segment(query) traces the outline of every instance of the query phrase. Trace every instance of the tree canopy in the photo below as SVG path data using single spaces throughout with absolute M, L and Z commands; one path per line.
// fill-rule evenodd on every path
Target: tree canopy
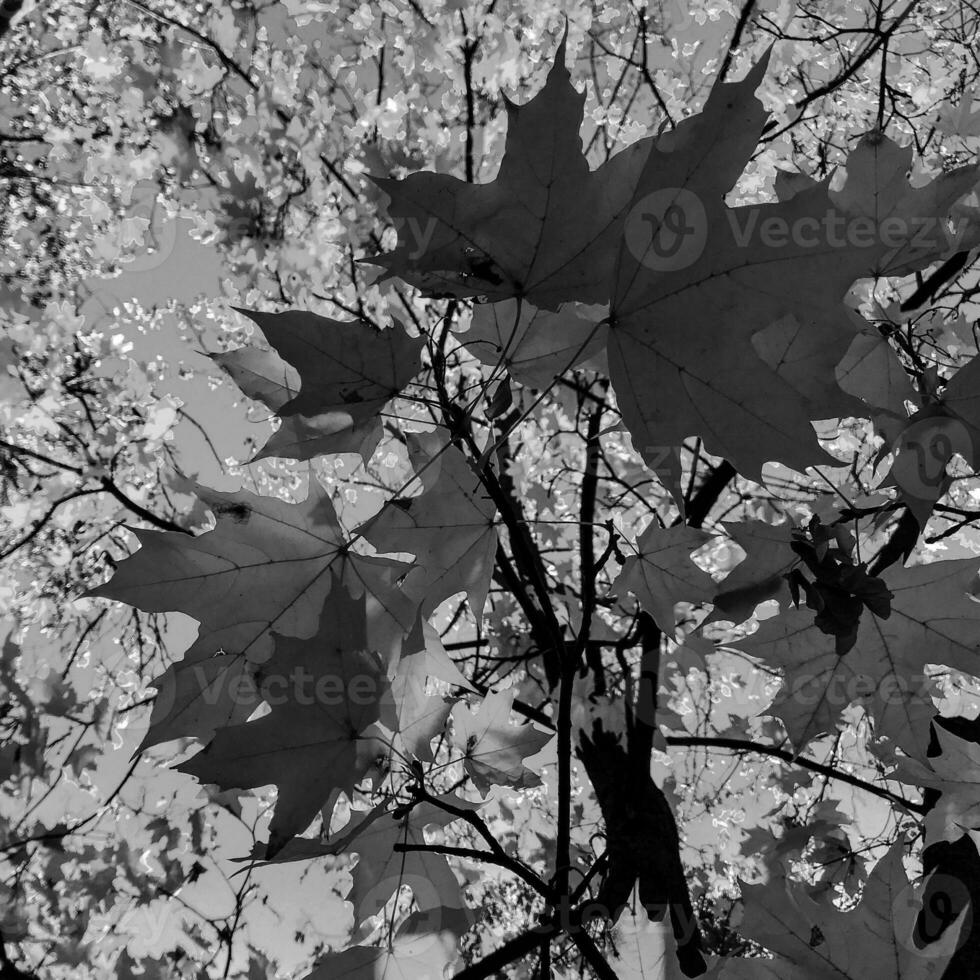
M 971 980 L 980 974 L 980 582 L 980 363 L 975 260 L 980 239 L 977 13 L 965 3 L 833 2 L 380 2 L 0 4 L 0 178 L 3 182 L 0 338 L 0 690 L 0 978 L 377 980 L 598 977 L 735 980 Z

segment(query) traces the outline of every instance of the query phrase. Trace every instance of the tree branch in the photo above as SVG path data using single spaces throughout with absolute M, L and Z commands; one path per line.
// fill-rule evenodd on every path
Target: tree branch
M 740 752 L 748 752 L 775 757 L 783 761 L 820 774 L 828 778 L 843 782 L 899 805 L 913 812 L 924 813 L 923 805 L 908 800 L 886 789 L 828 765 L 773 746 L 731 738 L 692 736 L 673 736 L 669 735 L 664 738 L 668 745 L 712 747 L 725 748 Z
M 396 842 L 393 847 L 394 852 L 428 852 L 452 856 L 494 864 L 509 870 L 520 877 L 533 888 L 546 897 L 551 898 L 551 889 L 539 877 L 518 861 L 505 855 L 502 856 L 492 852 L 456 846 L 433 844 L 416 844 L 404 842 Z

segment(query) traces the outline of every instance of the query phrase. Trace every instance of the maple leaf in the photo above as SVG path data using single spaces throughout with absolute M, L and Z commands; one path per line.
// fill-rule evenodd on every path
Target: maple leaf
M 947 247 L 945 240 L 917 244 L 914 220 L 945 215 L 976 181 L 976 168 L 968 167 L 943 175 L 924 188 L 909 188 L 905 175 L 908 153 L 883 137 L 866 136 L 847 159 L 847 184 L 842 192 L 829 192 L 828 182 L 809 184 L 779 203 L 728 208 L 723 201 L 744 167 L 767 118 L 753 94 L 765 68 L 764 59 L 739 83 L 715 85 L 702 112 L 661 137 L 648 158 L 632 203 L 638 229 L 632 239 L 628 224 L 610 300 L 609 368 L 625 423 L 644 459 L 692 434 L 700 435 L 708 452 L 725 457 L 743 474 L 759 482 L 763 464 L 773 459 L 800 470 L 819 461 L 839 466 L 820 449 L 810 419 L 854 414 L 854 397 L 824 384 L 801 394 L 793 383 L 803 372 L 783 373 L 752 346 L 757 334 L 790 315 L 806 352 L 790 359 L 805 364 L 815 350 L 827 364 L 841 361 L 854 339 L 854 327 L 840 301 L 851 284 L 863 275 L 905 273 L 936 259 Z M 821 226 L 865 227 L 860 246 L 828 234 L 825 240 L 793 232 Z M 778 240 L 752 229 L 784 228 Z M 869 215 L 867 199 L 880 208 Z
M 399 735 L 406 752 L 411 756 L 422 761 L 432 761 L 431 740 L 444 729 L 452 708 L 453 700 L 426 693 L 425 678 L 409 667 L 411 658 L 402 658 L 390 685 L 391 695 L 382 716 L 382 723 Z
M 243 491 L 224 493 L 193 484 L 195 494 L 217 514 L 214 528 L 195 537 L 171 531 L 132 529 L 142 547 L 119 564 L 112 578 L 88 594 L 124 601 L 146 611 L 181 611 L 200 621 L 199 635 L 182 660 L 153 682 L 163 694 L 142 747 L 185 734 L 207 739 L 220 724 L 243 721 L 258 704 L 254 699 L 239 696 L 241 679 L 254 678 L 254 665 L 264 662 L 273 650 L 272 632 L 306 639 L 314 634 L 336 576 L 356 598 L 366 594 L 371 607 L 372 647 L 392 662 L 400 651 L 402 639 L 417 629 L 417 605 L 396 587 L 396 581 L 412 567 L 405 563 L 351 553 L 327 491 L 311 476 L 309 496 L 300 505 Z M 220 651 L 225 658 L 209 660 Z
M 329 953 L 318 961 L 316 969 L 303 980 L 443 980 L 447 966 L 457 958 L 457 937 L 451 932 L 418 932 L 410 928 L 400 929 L 387 946 L 374 946 L 356 945 L 341 951 Z
M 266 348 L 251 345 L 235 350 L 210 354 L 211 359 L 226 371 L 231 378 L 247 397 L 261 402 L 275 412 L 298 395 L 300 384 L 299 373 L 294 367 L 286 363 L 276 352 Z
M 392 811 L 372 815 L 370 820 L 356 813 L 348 825 L 323 844 L 325 852 L 357 852 L 358 860 L 352 871 L 352 887 L 345 899 L 354 905 L 354 919 L 358 922 L 379 913 L 403 884 L 412 888 L 416 907 L 420 912 L 438 914 L 443 910 L 458 909 L 469 922 L 463 927 L 464 932 L 472 920 L 468 913 L 457 878 L 444 855 L 426 850 L 395 850 L 395 844 L 420 846 L 427 843 L 424 832 L 429 827 L 443 828 L 459 817 L 438 804 L 445 803 L 456 809 L 474 810 L 481 804 L 463 800 L 450 793 L 411 806 L 406 812 Z
M 384 638 L 379 633 L 377 649 L 387 649 L 393 637 L 408 634 L 415 626 L 414 605 L 390 587 L 393 579 L 406 573 L 411 566 L 388 559 L 368 557 L 351 552 L 327 492 L 313 475 L 307 498 L 300 505 L 246 491 L 222 492 L 194 484 L 194 493 L 217 515 L 214 528 L 196 536 L 173 532 L 132 528 L 142 548 L 119 564 L 112 578 L 87 594 L 120 600 L 146 611 L 181 611 L 199 620 L 202 629 L 187 656 L 195 657 L 221 650 L 261 662 L 271 650 L 271 629 L 288 636 L 309 637 L 316 631 L 323 604 L 331 588 L 333 570 L 355 597 L 367 591 L 380 597 Z
M 448 930 L 458 936 L 467 930 L 475 918 L 465 904 L 459 883 L 445 856 L 437 852 L 420 849 L 395 850 L 395 844 L 422 848 L 426 843 L 426 828 L 444 828 L 460 816 L 459 810 L 476 810 L 482 803 L 461 799 L 451 792 L 393 809 L 385 801 L 366 811 L 354 811 L 345 826 L 325 839 L 294 838 L 273 855 L 263 856 L 256 851 L 248 860 L 258 859 L 262 864 L 301 861 L 343 854 L 357 854 L 358 860 L 351 870 L 352 886 L 345 899 L 353 904 L 355 923 L 362 923 L 381 912 L 403 885 L 413 889 L 416 925 L 427 918 L 429 931 L 433 933 Z
M 228 493 L 193 484 L 193 493 L 215 512 L 215 528 L 193 537 L 179 532 L 132 528 L 141 548 L 120 563 L 111 579 L 88 594 L 120 600 L 146 611 L 181 611 L 199 620 L 202 629 L 192 649 L 193 654 L 218 651 L 245 653 L 255 660 L 262 660 L 271 649 L 270 628 L 291 635 L 312 636 L 332 581 L 326 571 L 341 555 L 346 543 L 331 500 L 314 477 L 307 500 L 298 505 L 244 491 Z
M 381 722 L 393 733 L 397 734 L 405 751 L 410 755 L 422 761 L 432 761 L 431 739 L 444 730 L 454 699 L 427 693 L 426 688 L 428 678 L 434 678 L 466 690 L 473 690 L 472 686 L 448 656 L 436 630 L 427 622 L 423 622 L 423 645 L 417 649 L 404 649 L 391 676 L 390 688 L 391 694 L 383 708 Z
M 747 555 L 718 585 L 710 601 L 715 605 L 705 623 L 725 618 L 737 624 L 749 618 L 759 604 L 779 595 L 786 587 L 785 574 L 800 561 L 792 549 L 793 525 L 788 522 L 778 525 L 772 525 L 762 521 L 723 522 L 724 530 Z
M 197 656 L 187 656 L 182 660 L 168 666 L 166 670 L 151 681 L 157 692 L 152 705 L 148 729 L 137 751 L 180 737 L 195 737 L 203 741 L 209 741 L 219 728 L 244 722 L 261 703 L 255 682 L 257 663 L 240 654 L 221 654 L 203 659 Z
M 429 622 L 423 622 L 421 646 L 407 643 L 393 671 L 389 669 L 391 696 L 383 706 L 381 721 L 392 733 L 397 735 L 406 753 L 422 761 L 432 761 L 431 739 L 443 730 L 455 699 L 426 693 L 427 679 L 433 678 L 468 691 L 475 690 L 449 657 L 435 628 Z
M 675 625 L 674 605 L 681 600 L 695 603 L 711 601 L 715 585 L 710 576 L 692 561 L 690 555 L 708 541 L 711 536 L 703 531 L 682 525 L 662 529 L 654 520 L 636 542 L 637 554 L 628 558 L 611 587 L 612 592 L 632 591 L 645 611 L 651 615 L 660 629 L 668 636 L 673 636 Z
M 489 588 L 498 537 L 494 525 L 496 509 L 460 450 L 450 444 L 445 429 L 430 433 L 408 433 L 406 437 L 410 457 L 423 488 L 419 496 L 389 500 L 377 515 L 359 527 L 357 531 L 381 552 L 410 552 L 416 557 L 414 567 L 402 584 L 403 592 L 420 606 L 426 617 L 445 599 L 462 590 L 467 592 L 471 610 L 477 618 L 481 617 Z
M 923 950 L 915 945 L 913 931 L 919 906 L 903 867 L 905 841 L 900 838 L 874 867 L 856 910 L 841 913 L 827 897 L 818 902 L 809 897 L 805 886 L 782 879 L 763 885 L 740 884 L 745 910 L 739 931 L 778 954 L 778 962 L 788 968 L 777 976 L 795 977 L 797 969 L 808 980 L 939 980 L 957 943 L 964 916 L 944 932 L 940 939 Z
M 959 737 L 941 725 L 935 725 L 935 731 L 940 750 L 939 755 L 920 760 L 909 758 L 899 759 L 894 776 L 902 781 L 919 786 L 928 786 L 940 791 L 941 795 L 925 817 L 926 844 L 938 841 L 955 842 L 968 832 L 976 840 L 976 831 L 980 829 L 980 744 Z
M 862 398 L 867 404 L 894 416 L 904 418 L 906 413 L 905 402 L 916 400 L 916 393 L 908 374 L 892 347 L 881 333 L 856 313 L 848 312 L 859 331 L 844 357 L 834 369 L 838 384 L 846 391 Z
M 485 796 L 491 785 L 503 785 L 515 788 L 525 788 L 539 785 L 541 781 L 539 776 L 524 765 L 523 759 L 538 752 L 553 738 L 551 733 L 539 731 L 530 724 L 514 727 L 508 721 L 515 694 L 513 690 L 487 693 L 476 712 L 472 712 L 462 703 L 457 704 L 452 710 L 453 732 L 453 744 L 464 751 L 464 770 L 470 775 L 478 791 Z
M 942 103 L 936 125 L 940 131 L 948 134 L 966 137 L 980 135 L 980 111 L 973 108 L 979 100 L 975 97 L 980 94 L 980 90 L 975 86 L 963 91 L 960 97 L 959 104 L 955 106 L 949 101 Z
M 383 661 L 371 648 L 368 626 L 368 596 L 352 597 L 338 580 L 333 580 L 315 636 L 308 638 L 276 636 L 273 656 L 257 670 L 257 680 L 265 689 L 264 699 L 271 705 L 268 713 L 254 721 L 223 727 L 205 749 L 177 768 L 219 787 L 248 789 L 275 783 L 279 791 L 266 856 L 271 858 L 294 836 L 304 830 L 335 789 L 350 794 L 373 762 L 378 748 L 366 731 L 379 720 L 387 688 Z
M 970 595 L 978 571 L 976 559 L 960 559 L 891 570 L 882 577 L 892 595 L 890 615 L 885 620 L 866 610 L 861 617 L 854 648 L 842 656 L 837 653 L 835 640 L 820 629 L 809 610 L 791 609 L 762 622 L 756 632 L 735 644 L 736 648 L 785 671 L 784 685 L 768 712 L 782 720 L 794 745 L 800 749 L 811 739 L 836 727 L 841 711 L 854 701 L 865 701 L 880 736 L 885 734 L 910 751 L 928 741 L 928 724 L 935 711 L 930 702 L 926 664 L 937 663 L 970 673 L 978 668 L 980 603 Z
M 238 310 L 255 322 L 281 359 L 294 368 L 300 379 L 300 392 L 287 399 L 291 378 L 281 371 L 276 360 L 252 346 L 214 356 L 248 396 L 261 401 L 279 414 L 283 424 L 254 459 L 276 456 L 304 460 L 326 453 L 358 452 L 366 461 L 373 453 L 382 435 L 381 413 L 388 401 L 400 392 L 421 367 L 422 337 L 410 337 L 400 323 L 383 331 L 362 320 L 338 321 L 297 309 L 276 313 Z
M 539 309 L 528 302 L 512 299 L 490 304 L 477 304 L 474 308 L 470 328 L 459 337 L 469 351 L 485 364 L 503 364 L 514 379 L 525 386 L 541 390 L 548 388 L 556 376 L 583 363 L 605 348 L 607 326 L 594 315 L 588 316 L 585 307 L 564 306 L 556 312 Z
M 847 217 L 876 232 L 875 244 L 869 247 L 866 241 L 855 247 L 867 250 L 870 264 L 865 274 L 880 276 L 905 276 L 964 246 L 937 219 L 960 214 L 963 208 L 955 202 L 974 189 L 980 170 L 976 164 L 964 166 L 944 173 L 921 186 L 912 186 L 908 179 L 913 167 L 913 144 L 901 146 L 874 130 L 861 139 L 848 158 L 846 165 L 847 180 L 844 187 L 832 194 L 834 203 Z
M 522 107 L 505 98 L 508 126 L 504 155 L 495 181 L 476 185 L 445 174 L 421 172 L 400 180 L 377 177 L 371 178 L 392 200 L 387 210 L 399 229 L 396 249 L 368 260 L 431 294 L 463 296 L 483 295 L 494 301 L 520 296 L 545 309 L 555 309 L 563 302 L 605 303 L 617 245 L 634 183 L 649 146 L 645 142 L 631 145 L 595 171 L 590 171 L 579 136 L 585 96 L 574 89 L 564 62 L 567 33 L 560 43 L 543 89 Z

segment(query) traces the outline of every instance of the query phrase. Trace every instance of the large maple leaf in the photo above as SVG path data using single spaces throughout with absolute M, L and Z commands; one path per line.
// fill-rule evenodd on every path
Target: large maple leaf
M 183 658 L 153 682 L 161 692 L 143 747 L 181 735 L 208 738 L 220 725 L 242 721 L 259 705 L 257 700 L 239 696 L 241 680 L 254 679 L 255 666 L 266 661 L 273 648 L 272 633 L 307 639 L 317 631 L 324 604 L 336 579 L 355 596 L 367 595 L 371 608 L 372 646 L 392 662 L 400 652 L 402 639 L 418 628 L 418 605 L 397 588 L 397 580 L 412 568 L 403 562 L 352 553 L 326 490 L 311 476 L 309 496 L 300 505 L 246 491 L 224 493 L 195 484 L 195 493 L 216 515 L 214 528 L 196 536 L 168 531 L 132 529 L 142 547 L 119 565 L 112 578 L 89 594 L 123 601 L 147 612 L 180 611 L 200 621 L 199 636 Z
M 271 857 L 308 825 L 336 789 L 349 794 L 374 762 L 379 743 L 367 730 L 378 721 L 386 695 L 385 665 L 371 646 L 368 627 L 368 598 L 363 592 L 356 598 L 334 577 L 315 636 L 307 638 L 276 636 L 274 654 L 256 673 L 270 711 L 258 719 L 222 728 L 208 746 L 179 768 L 206 783 L 214 783 L 225 789 L 277 785 L 278 795 L 266 855 Z
M 564 302 L 604 303 L 608 297 L 608 283 L 636 177 L 650 145 L 642 141 L 619 153 L 595 171 L 590 171 L 580 139 L 585 94 L 575 91 L 564 63 L 566 42 L 563 38 L 543 89 L 523 107 L 506 100 L 508 127 L 504 154 L 496 180 L 486 184 L 469 183 L 450 175 L 427 172 L 413 174 L 405 179 L 372 178 L 392 200 L 387 210 L 398 226 L 398 244 L 394 250 L 369 260 L 430 293 L 463 296 L 484 295 L 493 301 L 522 296 L 541 308 L 554 309 Z
M 388 401 L 400 392 L 420 369 L 423 337 L 410 337 L 400 323 L 381 331 L 363 320 L 337 321 L 307 311 L 290 310 L 279 313 L 239 310 L 257 324 L 280 357 L 253 346 L 212 356 L 227 371 L 247 396 L 261 401 L 280 416 L 282 424 L 255 459 L 277 456 L 304 460 L 327 453 L 357 452 L 367 461 L 377 446 L 382 434 L 381 412 Z M 283 369 L 282 360 L 299 372 L 300 389 L 298 395 L 290 390 L 292 379 Z
M 785 671 L 784 685 L 768 712 L 781 719 L 797 749 L 818 735 L 835 729 L 843 709 L 856 700 L 864 702 L 875 719 L 877 731 L 913 753 L 928 741 L 928 723 L 935 711 L 928 696 L 931 690 L 925 667 L 932 662 L 974 674 L 980 667 L 980 604 L 971 594 L 977 575 L 977 560 L 963 559 L 895 569 L 882 577 L 892 595 L 890 615 L 883 620 L 866 609 L 861 617 L 855 644 L 847 653 L 838 656 L 834 637 L 822 632 L 809 609 L 790 609 L 761 623 L 757 631 L 737 644 L 737 648 Z
M 860 277 L 910 271 L 937 259 L 948 245 L 941 235 L 919 246 L 916 220 L 941 219 L 978 179 L 975 166 L 942 175 L 924 188 L 910 188 L 905 176 L 910 154 L 882 136 L 865 136 L 846 162 L 847 184 L 842 192 L 830 192 L 829 181 L 809 184 L 781 202 L 729 208 L 723 198 L 736 181 L 766 123 L 766 114 L 752 92 L 761 80 L 762 61 L 740 83 L 715 85 L 702 112 L 662 137 L 650 153 L 634 194 L 633 213 L 649 220 L 646 232 L 626 230 L 611 298 L 609 356 L 610 374 L 626 424 L 644 457 L 695 433 L 703 438 L 707 451 L 726 457 L 742 473 L 758 481 L 763 464 L 774 459 L 798 469 L 826 460 L 809 420 L 861 413 L 860 402 L 835 385 L 805 383 L 806 376 L 824 379 L 829 371 L 800 372 L 797 367 L 817 357 L 824 367 L 841 362 L 856 336 L 852 316 L 842 302 L 848 288 Z M 754 345 L 759 334 L 790 317 L 793 327 L 779 359 L 791 367 L 787 371 Z
M 772 459 L 801 470 L 815 463 L 836 464 L 819 445 L 810 420 L 865 413 L 864 403 L 833 377 L 861 330 L 843 301 L 847 289 L 861 276 L 909 274 L 944 255 L 951 247 L 940 221 L 977 180 L 977 167 L 963 167 L 915 189 L 905 179 L 912 152 L 875 133 L 863 138 L 846 162 L 847 184 L 840 192 L 803 176 L 778 182 L 778 202 L 729 208 L 724 201 L 750 158 L 768 117 L 753 93 L 765 74 L 766 57 L 741 82 L 716 84 L 700 114 L 683 120 L 669 133 L 638 140 L 595 171 L 589 171 L 578 136 L 583 107 L 564 66 L 564 41 L 543 90 L 524 107 L 508 104 L 509 124 L 504 155 L 496 181 L 478 186 L 444 174 L 418 173 L 403 180 L 379 179 L 400 229 L 398 247 L 372 260 L 429 292 L 500 300 L 519 296 L 549 310 L 571 300 L 609 304 L 609 371 L 633 443 L 649 463 L 693 434 L 703 438 L 707 451 L 726 457 L 742 473 L 759 481 L 763 465 Z M 920 235 L 928 221 L 934 232 Z

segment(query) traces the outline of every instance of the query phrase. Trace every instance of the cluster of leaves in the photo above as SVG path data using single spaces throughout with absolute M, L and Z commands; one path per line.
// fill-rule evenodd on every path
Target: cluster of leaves
M 852 557 L 856 543 L 850 531 L 844 526 L 824 527 L 818 515 L 814 515 L 806 528 L 794 529 L 791 547 L 814 577 L 810 582 L 799 567 L 794 567 L 786 576 L 794 604 L 799 606 L 801 592 L 805 594 L 807 607 L 816 611 L 814 624 L 824 632 L 837 637 L 836 654 L 841 657 L 854 647 L 863 609 L 867 609 L 881 620 L 890 616 L 892 595 L 879 577 L 869 575 L 864 563 L 855 563 Z
M 249 313 L 274 351 L 250 346 L 222 357 L 245 394 L 277 412 L 283 424 L 260 454 L 303 459 L 353 450 L 370 460 L 380 440 L 384 408 L 420 373 L 423 348 L 439 406 L 434 433 L 403 432 L 420 494 L 392 496 L 375 516 L 346 535 L 312 471 L 305 503 L 195 489 L 216 516 L 215 528 L 191 539 L 178 532 L 138 531 L 141 546 L 94 595 L 123 600 L 146 611 L 180 610 L 200 621 L 200 632 L 188 655 L 155 685 L 175 695 L 160 699 L 149 742 L 182 734 L 211 741 L 181 769 L 224 789 L 277 786 L 266 862 L 357 852 L 351 893 L 355 922 L 369 936 L 403 884 L 412 887 L 413 904 L 382 927 L 388 940 L 329 954 L 311 976 L 437 974 L 453 959 L 453 940 L 473 923 L 445 857 L 421 833 L 429 825 L 467 818 L 492 847 L 461 852 L 475 859 L 513 865 L 477 814 L 484 800 L 460 798 L 440 785 L 446 769 L 457 764 L 482 798 L 495 786 L 523 789 L 541 782 L 523 762 L 544 748 L 551 734 L 507 723 L 514 694 L 487 692 L 475 716 L 426 691 L 425 680 L 440 676 L 426 622 L 461 589 L 479 630 L 494 568 L 498 521 L 506 528 L 517 593 L 539 642 L 557 746 L 558 807 L 553 877 L 522 868 L 552 909 L 531 948 L 567 936 L 594 971 L 609 970 L 587 927 L 595 917 L 616 922 L 634 890 L 652 919 L 671 921 L 678 963 L 687 977 L 708 971 L 677 851 L 678 831 L 649 769 L 656 703 L 643 663 L 658 658 L 662 634 L 676 640 L 675 603 L 711 601 L 712 592 L 684 567 L 695 545 L 681 515 L 668 549 L 648 535 L 636 560 L 660 573 L 641 582 L 639 689 L 620 703 L 623 724 L 609 730 L 606 717 L 572 723 L 571 704 L 598 608 L 628 584 L 619 579 L 600 595 L 591 544 L 583 548 L 578 616 L 565 627 L 558 621 L 519 507 L 508 492 L 499 445 L 529 414 L 489 397 L 488 434 L 476 437 L 473 406 L 447 390 L 445 343 L 460 299 L 512 303 L 510 329 L 494 313 L 501 340 L 490 378 L 532 349 L 556 377 L 583 365 L 582 353 L 602 330 L 610 383 L 631 439 L 652 466 L 655 446 L 678 447 L 691 435 L 757 483 L 768 460 L 798 469 L 833 458 L 817 444 L 810 419 L 866 414 L 885 407 L 839 386 L 833 369 L 867 330 L 838 298 L 860 277 L 908 275 L 946 257 L 948 241 L 917 238 L 913 218 L 940 222 L 980 179 L 976 166 L 960 167 L 914 189 L 904 179 L 910 156 L 879 132 L 864 138 L 847 159 L 845 187 L 785 179 L 778 203 L 730 208 L 724 202 L 767 123 L 756 95 L 765 59 L 740 82 L 716 84 L 701 111 L 663 135 L 641 138 L 593 172 L 578 147 L 583 100 L 569 83 L 563 38 L 544 89 L 522 107 L 508 102 L 508 139 L 497 180 L 479 185 L 432 172 L 379 181 L 399 230 L 399 243 L 376 261 L 435 299 L 450 299 L 439 335 L 332 320 L 308 312 Z M 922 566 L 883 581 L 853 561 L 854 536 L 825 529 L 815 516 L 778 556 L 802 561 L 815 580 L 812 586 L 797 566 L 782 574 L 795 601 L 803 588 L 815 617 L 798 609 L 767 621 L 741 648 L 788 671 L 779 712 L 797 749 L 837 726 L 843 702 L 822 696 L 800 731 L 791 667 L 813 681 L 825 656 L 834 671 L 867 666 L 875 690 L 888 673 L 909 681 L 925 657 L 968 671 L 974 658 L 973 559 Z M 745 933 L 785 958 L 781 966 L 718 961 L 715 975 L 815 975 L 811 961 L 850 976 L 867 951 L 854 952 L 853 931 L 889 924 L 874 958 L 937 977 L 955 948 L 960 921 L 924 959 L 912 944 L 913 920 L 890 922 L 887 911 L 907 885 L 897 844 L 869 881 L 859 911 L 847 915 L 816 905 L 797 920 L 779 912 L 775 936 L 764 924 L 772 914 L 772 885 L 743 890 Z M 630 222 L 655 195 L 684 195 L 702 205 L 707 240 L 704 252 L 667 271 L 648 261 L 667 220 L 639 247 Z M 756 219 L 799 225 L 829 214 L 842 225 L 871 217 L 876 230 L 897 218 L 903 240 L 854 243 L 739 243 L 734 229 Z M 582 759 L 603 816 L 607 851 L 592 867 L 573 862 L 567 804 L 572 750 Z M 334 683 L 344 696 L 303 701 L 299 691 L 229 705 L 227 674 L 264 681 L 305 676 Z M 320 811 L 332 827 L 334 802 L 369 776 L 379 802 L 318 843 L 295 839 Z M 903 706 L 910 723 L 903 737 L 871 698 L 867 706 L 879 737 L 897 739 L 906 753 L 930 703 L 911 690 Z M 591 416 L 582 488 L 582 534 L 590 537 L 599 419 L 598 409 Z M 517 940 L 475 973 L 483 976 L 524 952 Z M 604 859 L 591 912 L 574 907 Z M 608 390 L 601 371 L 586 366 L 585 390 Z M 362 537 L 380 553 L 411 553 L 410 563 L 358 551 Z M 450 722 L 447 753 L 436 756 L 431 743 Z M 599 303 L 606 313 L 592 318 L 567 305 Z M 479 327 L 463 335 L 462 346 L 487 343 Z M 284 363 L 299 372 L 299 393 L 286 382 Z M 568 356 L 568 329 L 586 334 Z M 523 321 L 531 306 L 556 315 Z M 271 710 L 251 718 L 264 699 Z

